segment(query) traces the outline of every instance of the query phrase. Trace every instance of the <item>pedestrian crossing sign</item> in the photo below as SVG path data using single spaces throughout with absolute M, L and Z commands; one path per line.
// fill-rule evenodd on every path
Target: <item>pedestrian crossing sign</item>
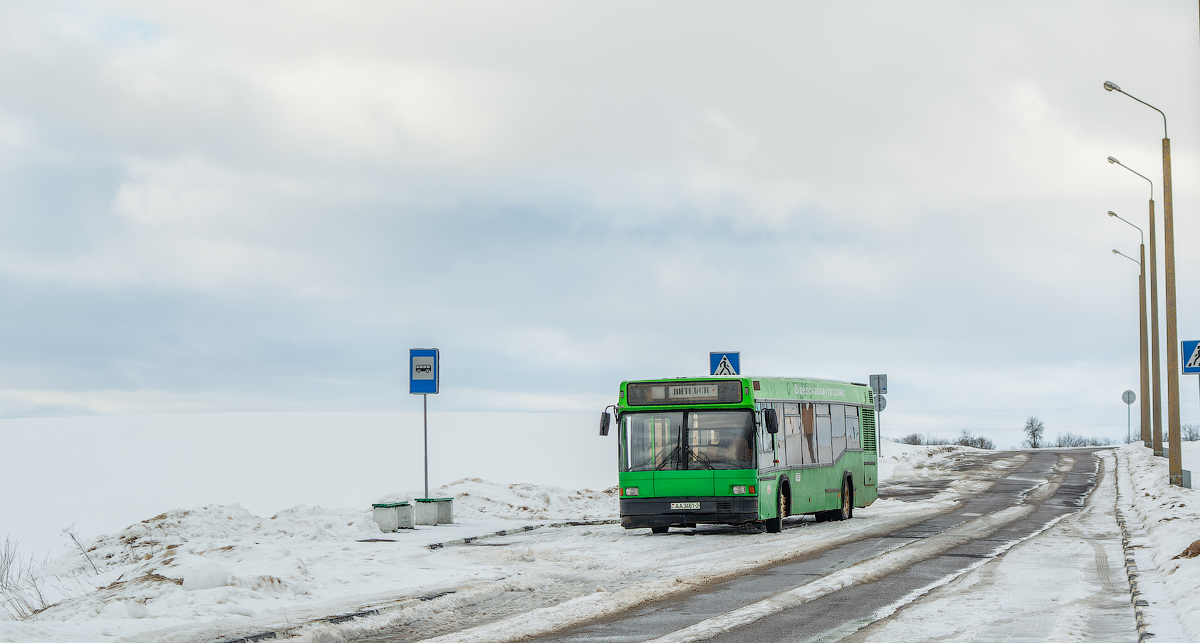
M 740 375 L 740 352 L 710 352 L 710 375 L 722 375 L 735 376 Z
M 1182 346 L 1181 354 L 1182 360 L 1182 374 L 1200 374 L 1200 340 L 1186 340 L 1181 342 Z

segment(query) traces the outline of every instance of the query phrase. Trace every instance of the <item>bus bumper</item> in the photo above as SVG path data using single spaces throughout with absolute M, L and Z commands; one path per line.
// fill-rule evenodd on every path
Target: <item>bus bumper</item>
M 742 524 L 759 520 L 757 497 L 738 496 L 734 497 L 703 498 L 687 497 L 661 498 L 633 498 L 620 500 L 621 525 L 627 529 L 707 523 L 708 524 Z M 671 504 L 686 502 L 698 502 L 700 509 L 672 509 Z

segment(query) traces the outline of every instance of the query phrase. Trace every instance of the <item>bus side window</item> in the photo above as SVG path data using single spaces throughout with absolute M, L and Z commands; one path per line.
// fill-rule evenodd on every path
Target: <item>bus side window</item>
M 832 457 L 835 462 L 846 450 L 847 445 L 846 432 L 846 419 L 843 405 L 831 405 L 832 441 Z
M 786 465 L 796 465 L 803 464 L 803 435 L 801 429 L 801 418 L 797 415 L 789 415 L 784 417 L 784 423 L 785 429 L 784 434 L 785 448 L 787 455 Z M 794 405 L 788 404 L 789 407 Z
M 818 462 L 824 465 L 828 465 L 833 463 L 832 437 L 832 427 L 830 415 L 830 409 L 828 404 L 816 404 L 816 435 Z
M 850 406 L 846 406 L 845 411 L 846 431 L 848 448 L 854 450 L 861 449 L 861 430 L 859 418 L 859 411 L 858 407 Z
M 781 433 L 776 436 L 776 448 L 778 452 L 778 460 L 783 463 L 788 462 L 787 455 L 787 446 L 785 437 L 786 433 Z M 783 403 L 774 403 L 773 406 L 776 412 L 778 418 L 781 425 L 780 429 L 783 430 L 783 426 L 785 416 Z
M 804 456 L 803 461 L 806 464 L 817 464 L 816 455 L 815 428 L 814 406 L 811 402 L 803 405 L 802 412 L 802 423 Z

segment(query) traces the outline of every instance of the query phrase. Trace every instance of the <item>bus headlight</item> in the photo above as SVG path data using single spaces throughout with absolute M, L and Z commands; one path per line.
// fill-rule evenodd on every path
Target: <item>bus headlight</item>
M 641 490 L 637 487 L 629 487 L 624 490 L 626 496 L 639 496 Z
M 732 486 L 732 493 L 735 495 L 745 495 L 747 492 L 747 487 L 742 485 Z

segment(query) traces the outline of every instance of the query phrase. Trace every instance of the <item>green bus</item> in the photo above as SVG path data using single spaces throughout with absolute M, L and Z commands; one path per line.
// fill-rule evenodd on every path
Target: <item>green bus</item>
M 869 385 L 808 378 L 699 377 L 622 382 L 617 405 L 608 407 L 601 415 L 600 435 L 608 435 L 614 411 L 618 438 L 621 524 L 627 529 L 650 528 L 653 533 L 666 533 L 672 526 L 693 527 L 697 524 L 765 524 L 767 532 L 779 532 L 787 515 L 814 514 L 819 521 L 852 519 L 854 507 L 868 507 L 877 497 L 877 450 L 874 396 Z

